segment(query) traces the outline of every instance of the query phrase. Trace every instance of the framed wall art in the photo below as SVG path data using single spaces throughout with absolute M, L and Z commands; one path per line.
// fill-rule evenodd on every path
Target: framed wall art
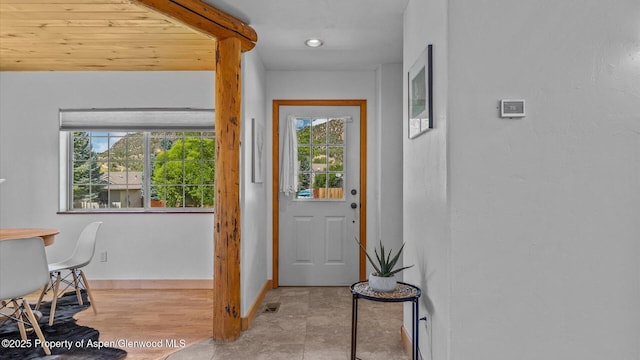
M 433 128 L 433 80 L 432 57 L 433 47 L 430 43 L 426 49 L 422 52 L 408 72 L 408 137 L 412 139 L 425 132 Z

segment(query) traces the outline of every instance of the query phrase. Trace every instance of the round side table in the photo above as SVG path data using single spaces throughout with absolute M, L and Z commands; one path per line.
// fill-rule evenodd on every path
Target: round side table
M 357 322 L 358 300 L 361 298 L 372 301 L 381 302 L 404 302 L 411 301 L 413 305 L 412 332 L 413 339 L 412 360 L 418 360 L 418 321 L 419 314 L 418 301 L 421 294 L 421 289 L 413 285 L 401 282 L 398 282 L 396 289 L 392 292 L 378 292 L 371 289 L 367 280 L 351 284 L 351 291 L 353 296 L 352 303 L 352 320 L 351 355 L 351 360 L 356 360 L 357 326 Z

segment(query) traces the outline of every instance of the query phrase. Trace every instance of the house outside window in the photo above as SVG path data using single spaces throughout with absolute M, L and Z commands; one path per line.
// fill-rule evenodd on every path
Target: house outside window
M 158 110 L 147 110 L 61 110 L 61 144 L 66 143 L 61 174 L 65 187 L 61 189 L 61 210 L 77 212 L 105 211 L 122 212 L 171 211 L 190 212 L 212 211 L 214 205 L 215 161 L 215 139 L 213 130 L 213 110 Z M 154 112 L 163 115 L 159 117 L 148 116 Z

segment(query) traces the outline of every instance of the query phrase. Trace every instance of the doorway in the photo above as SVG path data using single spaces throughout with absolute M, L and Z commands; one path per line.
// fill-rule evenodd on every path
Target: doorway
M 365 278 L 365 257 L 356 244 L 354 236 L 366 247 L 366 100 L 273 100 L 273 286 L 317 286 L 346 285 Z M 297 138 L 296 152 L 296 174 L 281 175 L 284 129 L 288 124 Z M 281 192 L 280 183 L 286 179 L 293 179 L 295 184 L 288 194 Z M 291 163 L 287 155 L 287 163 Z

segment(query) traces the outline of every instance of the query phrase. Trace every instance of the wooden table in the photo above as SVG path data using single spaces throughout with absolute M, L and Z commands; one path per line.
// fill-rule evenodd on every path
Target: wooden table
M 48 246 L 54 243 L 55 237 L 60 231 L 56 229 L 30 228 L 0 228 L 0 240 L 4 240 L 21 238 L 25 238 L 42 237 L 45 246 Z

